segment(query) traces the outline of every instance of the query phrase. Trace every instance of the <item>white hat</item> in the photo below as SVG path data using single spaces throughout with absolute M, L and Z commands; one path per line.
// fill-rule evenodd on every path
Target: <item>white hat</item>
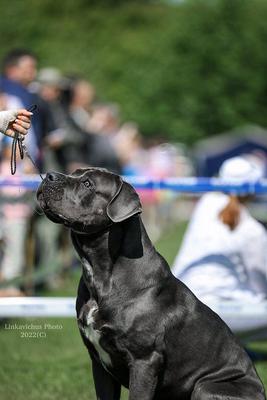
M 63 76 L 61 72 L 57 69 L 53 67 L 47 67 L 49 68 L 44 68 L 40 70 L 37 76 L 37 81 L 41 84 L 55 86 L 60 88 L 64 88 L 66 87 L 68 83 L 68 79 Z
M 241 156 L 239 157 L 234 157 L 224 161 L 220 168 L 219 173 L 219 177 L 223 179 L 238 180 L 245 180 L 249 182 L 254 182 L 264 177 L 264 171 L 265 167 L 261 161 L 261 160 L 254 158 L 246 158 Z

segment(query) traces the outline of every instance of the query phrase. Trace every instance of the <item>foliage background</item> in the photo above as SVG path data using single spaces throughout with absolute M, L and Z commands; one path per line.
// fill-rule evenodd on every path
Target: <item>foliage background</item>
M 94 83 L 101 100 L 114 101 L 120 104 L 123 118 L 137 121 L 145 135 L 163 135 L 170 139 L 190 144 L 199 139 L 249 122 L 267 126 L 266 100 L 267 88 L 266 68 L 267 64 L 267 2 L 263 0 L 188 0 L 172 5 L 168 2 L 119 0 L 66 0 L 62 2 L 51 0 L 1 0 L 0 31 L 1 42 L 0 57 L 13 47 L 28 47 L 38 54 L 41 66 L 56 66 L 68 73 L 79 72 Z

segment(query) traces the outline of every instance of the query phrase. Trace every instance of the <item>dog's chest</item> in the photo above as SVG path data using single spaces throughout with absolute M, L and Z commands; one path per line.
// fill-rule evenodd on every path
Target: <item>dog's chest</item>
M 86 337 L 94 347 L 98 354 L 101 360 L 104 365 L 110 367 L 112 364 L 111 359 L 109 355 L 103 348 L 100 343 L 101 337 L 101 332 L 97 329 L 96 328 L 96 323 L 95 319 L 97 315 L 98 309 L 97 303 L 92 301 L 89 309 L 87 314 L 84 319 L 84 323 L 82 328 L 83 332 Z
M 82 323 L 80 327 L 85 336 L 90 342 L 98 353 L 100 359 L 104 366 L 110 367 L 112 364 L 111 359 L 109 355 L 103 348 L 100 343 L 101 339 L 101 331 L 96 327 L 97 323 L 97 319 L 99 310 L 97 302 L 91 298 L 88 303 L 84 305 L 82 312 Z M 94 282 L 93 271 L 90 263 L 86 260 L 82 258 L 83 269 L 86 276 L 87 281 L 93 288 Z

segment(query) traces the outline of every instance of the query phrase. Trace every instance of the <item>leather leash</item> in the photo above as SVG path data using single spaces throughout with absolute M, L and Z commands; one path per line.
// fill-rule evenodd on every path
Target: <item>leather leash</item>
M 29 158 L 33 165 L 36 169 L 42 180 L 43 180 L 43 178 L 41 174 L 37 165 L 29 153 L 26 146 L 23 142 L 23 140 L 20 136 L 18 132 L 15 132 L 15 133 L 12 144 L 11 151 L 11 160 L 10 165 L 11 173 L 13 176 L 16 172 L 17 166 L 17 160 L 16 162 L 17 154 L 17 147 L 18 147 L 21 160 L 24 158 L 24 152 L 28 158 Z M 37 105 L 33 105 L 28 108 L 28 111 L 33 112 L 37 109 Z

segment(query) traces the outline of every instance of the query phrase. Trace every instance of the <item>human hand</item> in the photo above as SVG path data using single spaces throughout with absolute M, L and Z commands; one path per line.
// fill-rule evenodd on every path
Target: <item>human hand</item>
M 20 109 L 18 110 L 14 110 L 2 112 L 6 114 L 4 115 L 5 119 L 6 129 L 2 131 L 6 136 L 14 137 L 16 132 L 22 135 L 20 139 L 24 139 L 24 137 L 27 133 L 31 125 L 31 117 L 33 113 L 24 109 Z

